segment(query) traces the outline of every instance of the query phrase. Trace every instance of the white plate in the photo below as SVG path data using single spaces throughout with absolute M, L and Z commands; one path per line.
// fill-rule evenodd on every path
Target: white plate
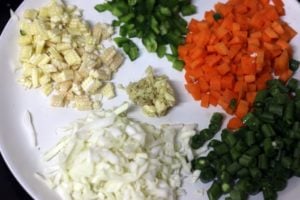
M 17 76 L 14 72 L 13 67 L 18 65 L 17 58 L 18 49 L 16 40 L 19 33 L 17 20 L 11 19 L 6 26 L 0 38 L 0 88 L 1 93 L 0 104 L 0 146 L 1 152 L 10 169 L 18 180 L 34 199 L 50 200 L 59 199 L 55 193 L 34 177 L 34 173 L 41 170 L 40 155 L 58 141 L 59 137 L 55 132 L 58 127 L 62 127 L 76 118 L 84 116 L 87 113 L 64 108 L 53 108 L 49 106 L 49 99 L 44 96 L 40 91 L 30 90 L 26 90 L 16 83 Z M 140 79 L 144 74 L 146 67 L 150 65 L 154 67 L 157 74 L 167 74 L 171 79 L 176 91 L 179 101 L 178 105 L 166 116 L 158 119 L 148 118 L 142 115 L 139 109 L 133 109 L 130 115 L 140 120 L 158 125 L 164 123 L 176 123 L 180 122 L 189 123 L 198 123 L 200 128 L 206 126 L 212 113 L 216 111 L 224 112 L 218 108 L 214 108 L 204 109 L 199 106 L 199 102 L 195 102 L 186 92 L 183 85 L 184 81 L 183 74 L 172 69 L 171 64 L 165 59 L 160 59 L 154 54 L 146 53 L 140 42 L 137 42 L 141 48 L 141 57 L 133 63 L 127 59 L 125 63 L 114 77 L 113 81 L 127 85 L 130 81 L 134 81 Z M 92 23 L 101 22 L 110 22 L 114 18 L 108 13 L 99 13 L 94 10 L 94 6 L 103 1 L 99 0 L 70 0 L 66 2 L 76 5 L 84 11 L 84 18 L 88 20 Z M 300 5 L 296 0 L 288 0 L 285 7 L 286 13 L 285 20 L 300 33 L 300 25 L 299 21 Z M 30 141 L 28 133 L 23 123 L 26 110 L 29 110 L 32 114 L 38 137 L 39 148 L 34 148 Z M 279 199 L 288 199 L 292 200 L 297 199 L 300 194 L 300 181 L 294 178 L 289 181 L 288 187 L 284 191 L 279 193 Z M 188 191 L 188 196 L 182 199 L 207 199 L 197 192 L 197 190 L 208 187 L 199 183 L 197 184 L 185 184 Z M 213 0 L 194 1 L 198 6 L 198 14 L 192 17 L 201 19 L 205 10 L 210 10 L 217 1 Z M 16 13 L 19 15 L 27 8 L 39 7 L 48 3 L 51 0 L 26 0 L 18 9 Z M 119 104 L 125 100 L 128 100 L 127 96 L 123 91 L 118 91 L 118 97 L 111 101 L 105 103 L 105 109 Z M 300 35 L 298 35 L 292 42 L 295 50 L 294 57 L 299 60 L 300 58 Z M 252 199 L 262 199 L 260 195 Z M 300 78 L 300 73 L 296 73 L 296 77 Z

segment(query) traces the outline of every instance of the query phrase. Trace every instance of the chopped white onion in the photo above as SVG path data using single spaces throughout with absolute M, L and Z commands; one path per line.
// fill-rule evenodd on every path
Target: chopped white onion
M 126 103 L 113 111 L 100 111 L 89 114 L 85 119 L 78 120 L 64 129 L 67 134 L 59 143 L 44 155 L 45 160 L 49 160 L 53 161 L 57 158 L 54 165 L 58 169 L 53 172 L 44 174 L 46 178 L 54 187 L 64 199 L 107 199 L 111 200 L 118 199 L 131 200 L 154 199 L 170 200 L 177 199 L 178 194 L 183 194 L 181 187 L 183 177 L 190 173 L 190 164 L 187 163 L 185 157 L 190 151 L 188 143 L 189 137 L 195 134 L 195 125 L 165 125 L 158 129 L 153 126 L 134 121 L 121 114 L 126 112 L 128 108 L 128 103 Z

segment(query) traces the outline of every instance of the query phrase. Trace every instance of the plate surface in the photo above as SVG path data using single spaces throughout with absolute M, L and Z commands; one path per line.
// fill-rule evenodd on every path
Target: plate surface
M 18 180 L 34 199 L 52 200 L 59 199 L 55 192 L 49 189 L 42 183 L 34 177 L 34 173 L 42 170 L 41 156 L 45 150 L 47 150 L 57 142 L 60 136 L 56 134 L 56 129 L 65 125 L 77 118 L 85 116 L 87 112 L 82 112 L 71 109 L 63 108 L 54 108 L 50 107 L 48 98 L 43 95 L 40 91 L 32 90 L 25 90 L 16 81 L 18 76 L 14 71 L 15 66 L 19 65 L 17 59 L 18 52 L 17 37 L 19 32 L 17 19 L 10 19 L 3 32 L 0 38 L 0 89 L 1 93 L 0 104 L 0 150 L 10 169 Z M 127 60 L 114 77 L 113 82 L 126 85 L 131 81 L 139 80 L 144 74 L 145 69 L 150 65 L 154 67 L 156 74 L 164 74 L 168 75 L 176 91 L 178 102 L 177 106 L 169 112 L 168 116 L 157 119 L 145 117 L 139 109 L 134 108 L 128 115 L 142 121 L 158 125 L 166 123 L 198 123 L 200 128 L 206 127 L 212 113 L 218 111 L 223 112 L 221 109 L 212 107 L 208 109 L 204 109 L 199 106 L 199 103 L 194 101 L 184 89 L 184 73 L 172 69 L 171 64 L 165 59 L 160 59 L 154 54 L 147 53 L 139 41 L 137 43 L 141 49 L 141 57 L 134 62 Z M 109 23 L 114 19 L 108 12 L 100 14 L 94 10 L 94 5 L 103 1 L 99 0 L 68 0 L 67 3 L 75 5 L 82 9 L 84 18 L 93 24 L 97 22 L 105 22 Z M 300 25 L 299 21 L 300 5 L 296 0 L 285 1 L 286 16 L 283 18 L 300 34 Z M 29 134 L 24 124 L 24 118 L 26 110 L 31 111 L 37 133 L 39 148 L 34 147 L 31 143 Z M 297 199 L 300 194 L 300 181 L 294 178 L 289 181 L 288 187 L 284 191 L 279 194 L 279 199 L 288 199 L 293 200 Z M 187 181 L 185 185 L 188 195 L 181 199 L 208 199 L 197 191 L 202 188 L 207 188 L 207 186 L 200 183 L 192 184 Z M 198 8 L 198 14 L 191 17 L 198 19 L 203 19 L 204 11 L 212 9 L 214 4 L 218 1 L 212 0 L 204 0 L 200 1 L 194 1 Z M 16 13 L 19 17 L 26 8 L 37 8 L 47 4 L 51 0 L 27 0 L 17 9 Z M 112 100 L 104 103 L 104 108 L 110 108 L 119 104 L 129 99 L 124 91 L 117 91 L 118 96 Z M 294 58 L 300 60 L 300 35 L 297 35 L 292 42 L 294 49 Z M 251 199 L 261 199 L 261 196 L 256 196 Z M 294 77 L 300 78 L 299 71 Z M 189 16 L 187 20 L 192 19 Z

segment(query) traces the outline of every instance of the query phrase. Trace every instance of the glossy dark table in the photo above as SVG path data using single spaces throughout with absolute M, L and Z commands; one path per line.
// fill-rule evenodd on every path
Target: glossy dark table
M 19 200 L 30 200 L 32 199 L 20 185 L 14 177 L 8 168 L 3 159 L 1 154 L 0 159 L 0 199 Z M 9 18 L 10 14 L 9 13 L 9 9 L 11 9 L 15 10 L 19 5 L 22 1 L 20 0 L 0 0 L 0 29 L 0 33 L 2 33 L 2 31 Z

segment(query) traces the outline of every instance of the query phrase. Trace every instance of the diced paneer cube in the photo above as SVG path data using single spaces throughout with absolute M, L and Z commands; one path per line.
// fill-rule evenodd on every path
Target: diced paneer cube
M 69 65 L 77 65 L 81 63 L 81 59 L 80 57 L 74 49 L 69 49 L 71 50 L 67 50 L 63 52 L 64 56 L 64 58 Z
M 50 75 L 46 74 L 44 74 L 44 75 L 40 77 L 39 82 L 42 86 L 48 84 L 51 80 L 51 79 Z
M 44 85 L 43 84 L 42 89 L 43 93 L 47 96 L 51 94 L 53 90 L 53 87 L 51 83 L 49 83 Z
M 86 78 L 82 83 L 81 86 L 84 91 L 91 94 L 95 93 L 97 90 L 102 84 L 100 81 L 91 77 Z
M 32 43 L 33 41 L 32 36 L 30 35 L 20 35 L 19 40 L 18 38 L 18 43 L 22 46 L 28 45 Z
M 102 31 L 102 27 L 100 23 L 97 23 L 93 28 L 93 34 L 92 32 L 94 39 L 95 37 L 96 43 L 97 44 L 101 41 Z
M 30 63 L 37 66 L 41 60 L 42 59 L 42 55 L 40 54 L 34 54 L 30 57 L 29 62 Z
M 41 65 L 40 67 L 44 73 L 48 73 L 57 72 L 57 68 L 52 64 L 44 64 L 46 65 Z
M 79 110 L 91 110 L 92 108 L 92 103 L 88 96 L 75 96 L 75 107 Z
M 74 83 L 73 82 L 72 87 L 71 89 L 73 93 L 79 96 L 82 95 L 83 92 L 81 87 L 78 83 Z
M 20 50 L 20 58 L 21 62 L 23 60 L 27 60 L 31 58 L 33 51 L 33 49 L 31 45 L 25 45 L 27 46 L 22 46 Z
M 72 48 L 71 44 L 69 43 L 60 43 L 56 45 L 56 49 L 61 52 Z
M 59 91 L 62 92 L 67 92 L 72 86 L 72 81 L 67 81 L 59 83 Z
M 32 68 L 31 72 L 32 74 L 31 76 L 32 86 L 35 88 L 39 87 L 39 70 L 36 68 Z
M 101 59 L 104 64 L 109 65 L 113 60 L 113 58 L 117 52 L 115 48 L 112 46 L 110 47 L 105 49 L 101 55 L 100 56 Z
M 110 83 L 106 83 L 104 87 L 102 87 L 101 92 L 102 95 L 109 99 L 113 98 L 114 96 L 115 98 L 115 88 L 113 84 L 109 82 Z
M 71 80 L 74 78 L 74 74 L 73 70 L 66 70 L 62 71 L 59 75 L 57 82 L 62 82 L 66 81 Z
M 36 39 L 35 46 L 35 53 L 40 54 L 43 52 L 45 44 L 45 40 L 44 40 L 40 38 L 38 39 Z
M 53 95 L 51 99 L 51 106 L 56 107 L 64 107 L 65 103 L 64 101 L 65 97 L 65 95 L 61 94 L 57 94 L 59 95 Z
M 50 61 L 50 57 L 46 54 L 41 54 L 41 56 L 40 60 L 38 64 L 38 66 L 42 66 L 48 64 Z
M 54 59 L 62 61 L 63 59 L 63 58 L 57 50 L 53 47 L 49 47 L 48 49 L 48 53 L 49 53 L 51 58 Z
M 113 60 L 111 64 L 110 63 L 109 67 L 113 72 L 116 72 L 123 62 L 124 61 L 124 57 L 120 54 L 122 53 L 117 53 L 113 58 Z

